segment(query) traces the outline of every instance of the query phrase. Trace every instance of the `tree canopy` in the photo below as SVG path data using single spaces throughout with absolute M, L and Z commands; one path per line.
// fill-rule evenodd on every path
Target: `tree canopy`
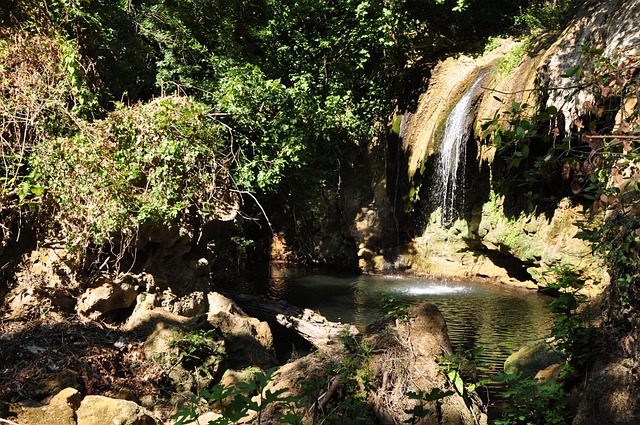
M 71 212 L 113 201 L 119 205 L 107 208 L 138 219 L 119 221 L 119 226 L 134 227 L 146 221 L 171 221 L 189 206 L 206 215 L 210 204 L 195 201 L 209 198 L 204 192 L 215 182 L 202 181 L 198 189 L 189 183 L 216 176 L 212 162 L 229 169 L 224 185 L 233 190 L 286 194 L 292 185 L 326 181 L 347 153 L 359 149 L 384 130 L 408 70 L 461 40 L 471 42 L 512 24 L 516 8 L 530 3 L 498 0 L 418 0 L 347 0 L 311 1 L 289 0 L 226 1 L 214 0 L 121 0 L 116 2 L 80 0 L 12 0 L 0 6 L 4 42 L 0 46 L 2 73 L 2 144 L 3 204 L 6 212 L 26 207 L 32 212 L 55 211 L 60 228 L 75 228 L 64 223 L 77 221 Z M 70 169 L 98 172 L 95 164 L 110 155 L 110 174 L 66 180 L 59 170 Z M 116 227 L 103 223 L 88 238 L 93 239 Z M 164 191 L 168 194 L 162 207 L 149 194 Z M 499 25 L 489 28 L 485 23 L 492 19 Z M 128 193 L 126 201 L 117 193 Z M 44 77 L 33 79 L 34 71 Z

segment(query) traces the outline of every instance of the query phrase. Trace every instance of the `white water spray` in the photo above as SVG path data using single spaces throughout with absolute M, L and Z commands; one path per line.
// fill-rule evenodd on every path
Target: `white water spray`
M 472 292 L 472 288 L 468 286 L 451 286 L 434 284 L 434 285 L 419 286 L 415 286 L 403 289 L 401 292 L 408 295 L 415 296 L 438 295 L 450 295 L 455 294 L 470 293 Z
M 485 73 L 481 72 L 472 86 L 461 98 L 452 110 L 446 120 L 443 138 L 441 144 L 435 171 L 435 177 L 433 189 L 433 196 L 435 207 L 441 207 L 441 224 L 448 224 L 455 218 L 456 206 L 456 197 L 460 198 L 460 207 L 464 207 L 464 191 L 465 181 L 464 170 L 466 163 L 466 143 L 468 139 L 473 118 L 470 112 L 472 103 L 477 94 L 477 89 Z

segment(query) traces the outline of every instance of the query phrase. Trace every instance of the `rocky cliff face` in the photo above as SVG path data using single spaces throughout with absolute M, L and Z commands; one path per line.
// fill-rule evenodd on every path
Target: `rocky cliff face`
M 601 51 L 604 57 L 619 58 L 634 54 L 639 44 L 640 34 L 632 23 L 639 19 L 640 7 L 636 1 L 611 1 L 607 2 L 586 2 L 563 32 L 541 37 L 530 45 L 515 67 L 505 72 L 504 64 L 525 51 L 520 42 L 505 40 L 500 47 L 478 58 L 462 57 L 447 59 L 436 66 L 415 111 L 404 112 L 400 135 L 407 160 L 408 198 L 417 201 L 408 205 L 414 212 L 405 218 L 412 232 L 406 247 L 408 266 L 417 272 L 448 276 L 483 276 L 506 282 L 528 281 L 535 283 L 548 268 L 566 265 L 573 266 L 585 271 L 585 275 L 596 276 L 589 259 L 590 248 L 585 242 L 575 237 L 579 230 L 576 224 L 585 213 L 583 206 L 577 204 L 571 191 L 561 188 L 562 182 L 557 182 L 556 193 L 565 193 L 566 198 L 556 204 L 522 207 L 530 194 L 516 188 L 504 193 L 496 189 L 493 182 L 500 171 L 494 164 L 495 148 L 482 142 L 482 124 L 498 116 L 503 122 L 514 101 L 519 105 L 528 104 L 532 110 L 538 105 L 559 109 L 558 131 L 565 135 L 576 131 L 594 103 L 592 91 L 576 82 L 574 73 L 582 67 L 589 67 L 588 52 Z M 430 200 L 434 193 L 426 189 L 432 183 L 430 176 L 442 135 L 443 122 L 479 71 L 490 68 L 490 77 L 482 83 L 484 90 L 474 103 L 470 112 L 476 115 L 473 135 L 467 142 L 465 202 L 459 202 L 458 219 L 443 226 L 438 209 Z
M 506 72 L 504 65 L 523 51 L 519 42 L 506 41 L 501 49 L 480 58 L 449 58 L 435 68 L 416 110 L 404 113 L 400 135 L 407 158 L 408 194 L 413 212 L 404 219 L 412 233 L 406 238 L 407 266 L 417 272 L 445 276 L 484 276 L 503 282 L 527 282 L 533 288 L 544 279 L 544 272 L 556 267 L 568 266 L 581 272 L 583 280 L 594 283 L 605 282 L 594 291 L 603 291 L 604 303 L 592 350 L 597 351 L 594 364 L 588 365 L 575 394 L 575 425 L 600 424 L 630 424 L 639 422 L 637 373 L 640 355 L 636 301 L 625 303 L 615 296 L 615 284 L 607 286 L 608 276 L 598 265 L 589 245 L 578 236 L 580 220 L 591 219 L 594 211 L 610 208 L 606 221 L 621 208 L 605 196 L 592 200 L 582 197 L 582 189 L 598 158 L 598 145 L 590 140 L 615 135 L 619 144 L 633 139 L 631 146 L 623 146 L 623 152 L 633 150 L 638 127 L 638 92 L 612 94 L 615 88 L 628 84 L 636 88 L 640 34 L 636 24 L 640 19 L 640 2 L 632 0 L 585 1 L 575 10 L 573 19 L 561 33 L 544 35 L 533 42 L 514 67 Z M 573 135 L 567 150 L 582 145 L 589 157 L 563 172 L 563 179 L 550 180 L 555 202 L 533 202 L 537 194 L 516 185 L 514 176 L 523 171 L 526 159 L 511 162 L 511 173 L 507 173 L 494 144 L 481 142 L 488 135 L 481 124 L 505 125 L 516 133 L 519 129 L 507 120 L 514 118 L 515 107 L 518 113 L 554 109 L 558 111 L 549 128 L 558 143 Z M 475 115 L 474 133 L 467 141 L 465 203 L 460 203 L 457 218 L 443 225 L 439 209 L 429 202 L 433 192 L 427 189 L 442 136 L 439 129 L 478 71 L 492 65 L 496 69 L 471 110 Z M 637 181 L 633 172 L 616 178 L 615 173 L 609 175 L 609 185 L 618 187 L 620 194 L 614 202 L 636 207 L 637 199 L 626 188 Z M 608 71 L 607 79 L 588 78 Z M 533 141 L 527 147 L 546 151 Z M 504 59 L 489 60 L 494 53 Z M 610 320 L 613 311 L 618 320 Z M 603 109 L 602 99 L 609 100 Z

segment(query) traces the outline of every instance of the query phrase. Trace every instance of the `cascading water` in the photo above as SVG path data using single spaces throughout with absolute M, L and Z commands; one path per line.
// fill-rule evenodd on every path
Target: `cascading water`
M 456 207 L 462 208 L 464 204 L 464 197 L 466 154 L 466 145 L 474 117 L 470 112 L 472 104 L 478 93 L 478 88 L 486 72 L 481 72 L 472 86 L 462 97 L 452 110 L 446 120 L 443 137 L 438 154 L 432 193 L 435 208 L 441 208 L 441 221 L 443 225 L 450 224 L 455 217 Z

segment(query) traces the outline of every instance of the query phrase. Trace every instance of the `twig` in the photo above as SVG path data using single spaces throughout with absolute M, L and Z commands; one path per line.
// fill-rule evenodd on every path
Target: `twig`
M 11 425 L 19 425 L 19 424 L 10 420 L 6 419 L 0 418 L 0 423 L 3 423 Z
M 273 228 L 267 215 L 264 209 L 256 197 L 251 192 L 247 191 L 233 189 L 232 192 L 235 192 L 240 194 L 249 195 L 259 207 L 267 223 L 272 234 L 274 233 Z
M 335 375 L 331 380 L 328 388 L 326 392 L 321 395 L 317 400 L 318 408 L 322 410 L 327 404 L 332 395 L 336 392 L 340 381 L 340 375 Z
M 516 94 L 536 91 L 541 89 L 539 88 L 525 89 L 509 92 L 503 91 L 496 89 L 484 86 L 483 85 L 481 89 L 497 93 L 508 95 Z M 579 84 L 565 87 L 547 87 L 543 89 L 551 91 L 556 91 L 574 89 L 581 89 L 586 87 L 591 84 Z
M 640 135 L 633 135 L 635 136 L 629 135 L 584 135 L 583 137 L 586 139 L 610 139 L 608 138 L 617 139 L 639 139 L 640 141 Z

